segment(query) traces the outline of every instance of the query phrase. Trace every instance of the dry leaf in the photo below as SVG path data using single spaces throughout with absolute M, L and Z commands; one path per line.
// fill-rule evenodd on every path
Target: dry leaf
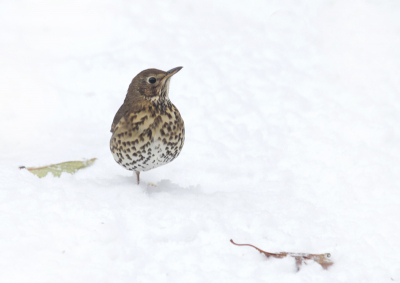
M 284 252 L 276 253 L 272 253 L 266 252 L 250 244 L 239 244 L 235 243 L 232 239 L 230 240 L 234 245 L 241 246 L 250 246 L 256 249 L 261 253 L 262 253 L 269 258 L 270 257 L 279 258 L 283 258 L 287 256 L 290 256 L 295 258 L 297 270 L 299 270 L 302 263 L 306 263 L 305 259 L 306 260 L 313 260 L 321 265 L 324 269 L 328 269 L 332 264 L 333 266 L 333 262 L 329 259 L 331 255 L 329 253 L 323 254 L 319 254 L 297 253 Z
M 97 158 L 91 158 L 93 159 L 82 161 L 70 161 L 56 164 L 52 164 L 47 166 L 39 167 L 28 167 L 22 166 L 18 168 L 22 169 L 26 169 L 40 178 L 45 177 L 50 171 L 54 176 L 59 177 L 61 176 L 62 172 L 66 172 L 72 174 L 81 169 L 91 165 L 96 159 Z

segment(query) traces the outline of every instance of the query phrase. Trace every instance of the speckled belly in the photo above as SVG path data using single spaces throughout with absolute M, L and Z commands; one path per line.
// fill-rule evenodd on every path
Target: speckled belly
M 129 116 L 128 122 L 124 121 L 118 124 L 118 128 L 114 133 L 110 141 L 110 148 L 117 163 L 129 170 L 136 171 L 146 171 L 168 163 L 175 159 L 179 154 L 183 146 L 185 137 L 184 123 L 180 116 L 179 111 L 163 115 L 162 114 L 156 115 L 153 114 L 154 118 L 149 118 L 149 114 L 143 113 Z

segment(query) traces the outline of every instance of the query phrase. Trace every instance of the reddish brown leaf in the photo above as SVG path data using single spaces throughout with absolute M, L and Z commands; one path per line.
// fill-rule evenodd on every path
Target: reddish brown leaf
M 283 258 L 287 256 L 290 256 L 295 258 L 297 270 L 299 270 L 302 263 L 306 263 L 305 259 L 306 260 L 313 260 L 318 263 L 324 268 L 322 269 L 328 269 L 332 264 L 333 266 L 333 262 L 329 259 L 331 255 L 329 253 L 321 254 L 296 253 L 287 252 L 273 253 L 266 252 L 250 244 L 239 244 L 235 243 L 232 239 L 230 240 L 234 245 L 241 246 L 249 246 L 254 248 L 258 250 L 259 252 L 264 254 L 267 258 L 271 257 L 278 258 Z

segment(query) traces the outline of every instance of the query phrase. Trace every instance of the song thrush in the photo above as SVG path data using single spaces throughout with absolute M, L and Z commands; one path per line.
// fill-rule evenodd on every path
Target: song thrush
M 171 102 L 168 95 L 169 89 L 169 83 L 172 76 L 182 69 L 182 67 L 176 67 L 166 72 L 156 69 L 148 69 L 141 72 L 133 79 L 128 89 L 124 102 L 117 112 L 114 118 L 111 129 L 112 135 L 110 142 L 110 148 L 116 162 L 127 169 L 136 172 L 138 185 L 140 181 L 140 171 L 146 171 L 167 164 L 176 158 L 180 153 L 184 143 L 185 133 L 184 122 L 178 110 Z

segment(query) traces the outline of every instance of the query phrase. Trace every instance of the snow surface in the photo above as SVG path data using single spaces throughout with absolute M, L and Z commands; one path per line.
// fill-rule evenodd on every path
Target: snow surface
M 255 1 L 92 1 L 88 0 L 30 1 L 0 1 L 0 120 L 0 282 L 391 282 L 400 280 L 400 1 Z M 130 80 L 143 69 L 152 68 L 167 70 L 177 66 L 185 66 L 171 81 L 170 97 L 186 121 L 186 142 L 179 158 L 167 165 L 142 174 L 142 183 L 137 187 L 134 175 L 114 162 L 108 147 L 112 118 L 124 99 Z M 231 245 L 230 238 L 239 243 L 250 243 L 270 252 L 287 252 L 331 253 L 335 264 L 327 271 L 312 262 L 296 273 L 294 259 L 268 259 L 252 248 Z M 37 166 L 92 157 L 98 158 L 95 164 L 72 175 L 38 178 L 17 166 Z M 157 187 L 146 186 L 148 182 L 156 183 Z

